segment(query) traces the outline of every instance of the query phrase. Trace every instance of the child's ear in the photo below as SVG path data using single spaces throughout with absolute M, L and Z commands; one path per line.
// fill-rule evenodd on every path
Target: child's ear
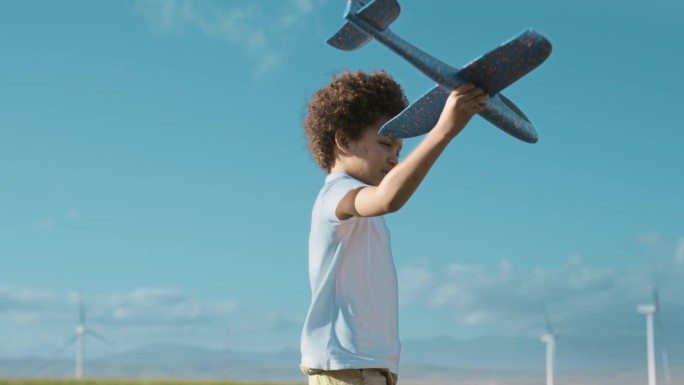
M 342 131 L 338 130 L 335 134 L 335 139 L 336 145 L 338 149 L 341 153 L 348 153 L 349 151 L 349 138 Z

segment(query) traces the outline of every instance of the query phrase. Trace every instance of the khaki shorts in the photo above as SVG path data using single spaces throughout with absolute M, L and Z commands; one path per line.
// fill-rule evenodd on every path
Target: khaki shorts
M 387 369 L 378 368 L 360 369 L 327 370 L 315 369 L 309 369 L 301 366 L 302 372 L 308 375 L 309 381 L 309 385 L 396 385 L 397 381 L 397 375 L 391 372 Z

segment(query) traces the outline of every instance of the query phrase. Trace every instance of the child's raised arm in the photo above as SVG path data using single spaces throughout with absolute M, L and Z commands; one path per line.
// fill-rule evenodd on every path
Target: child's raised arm
M 351 191 L 344 196 L 337 207 L 336 214 L 339 219 L 345 219 L 355 216 L 367 217 L 381 215 L 399 210 L 406 203 L 416 190 L 432 166 L 452 139 L 462 131 L 474 115 L 483 111 L 487 108 L 484 102 L 488 96 L 485 91 L 470 84 L 465 84 L 453 91 L 448 98 L 437 124 L 426 136 L 424 140 L 401 162 L 388 173 L 377 186 L 367 186 Z

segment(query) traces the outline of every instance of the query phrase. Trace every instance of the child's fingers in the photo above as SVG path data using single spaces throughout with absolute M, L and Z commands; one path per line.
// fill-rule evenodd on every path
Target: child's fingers
M 484 93 L 473 99 L 478 103 L 476 104 L 482 104 L 486 102 L 489 98 L 489 96 L 485 91 Z
M 453 91 L 456 96 L 464 95 L 476 88 L 477 87 L 473 84 L 469 83 L 465 83 L 457 88 Z
M 485 98 L 489 95 L 482 88 L 476 87 L 467 93 L 463 95 L 464 100 L 467 101 L 477 100 L 482 98 L 485 97 Z
M 461 97 L 461 105 L 465 108 L 471 108 L 485 103 L 489 96 L 485 91 L 479 88 L 477 88 L 466 94 Z
M 484 111 L 488 107 L 485 103 L 489 96 L 483 89 L 467 82 L 453 91 L 450 99 L 452 99 L 453 105 L 456 109 L 472 114 Z
M 477 114 L 482 112 L 488 108 L 486 101 L 488 99 L 488 95 L 485 93 L 484 95 L 480 95 L 473 98 L 467 102 L 463 105 L 464 110 L 469 111 L 474 114 Z
M 486 92 L 481 88 L 474 85 L 470 83 L 466 83 L 458 88 L 452 92 L 452 96 L 459 99 L 463 102 L 468 102 L 478 98 L 482 96 L 482 95 L 486 95 Z

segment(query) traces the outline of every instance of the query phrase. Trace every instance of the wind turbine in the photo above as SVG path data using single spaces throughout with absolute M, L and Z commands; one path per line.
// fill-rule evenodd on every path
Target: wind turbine
M 655 350 L 655 343 L 656 331 L 658 334 L 658 339 L 661 346 L 661 358 L 663 373 L 663 377 L 666 383 L 671 382 L 671 375 L 670 371 L 668 353 L 665 347 L 665 341 L 664 330 L 661 318 L 661 314 L 662 310 L 659 301 L 658 284 L 656 283 L 653 290 L 653 304 L 641 305 L 638 308 L 639 312 L 647 315 L 647 350 L 649 377 L 649 385 L 655 385 L 657 377 L 656 374 L 656 366 L 655 361 L 656 357 Z M 653 377 L 653 382 L 650 381 Z
M 657 289 L 654 289 L 653 303 L 647 304 L 637 305 L 637 312 L 646 315 L 647 353 L 648 381 L 648 385 L 656 385 L 656 368 L 654 325 L 654 316 L 658 311 L 658 298 Z
M 89 335 L 109 345 L 113 345 L 113 343 L 108 340 L 99 333 L 87 326 L 84 306 L 79 292 L 76 293 L 78 306 L 78 323 L 75 328 L 75 332 L 66 343 L 64 349 L 65 349 L 75 343 L 76 347 L 75 378 L 79 379 L 83 378 L 84 370 L 84 354 L 85 336 Z
M 555 350 L 555 346 L 556 334 L 555 336 L 548 314 L 548 312 L 545 305 L 544 308 L 544 312 L 546 328 L 546 333 L 541 336 L 541 341 L 546 344 L 546 371 L 547 385 L 554 385 L 554 366 Z

